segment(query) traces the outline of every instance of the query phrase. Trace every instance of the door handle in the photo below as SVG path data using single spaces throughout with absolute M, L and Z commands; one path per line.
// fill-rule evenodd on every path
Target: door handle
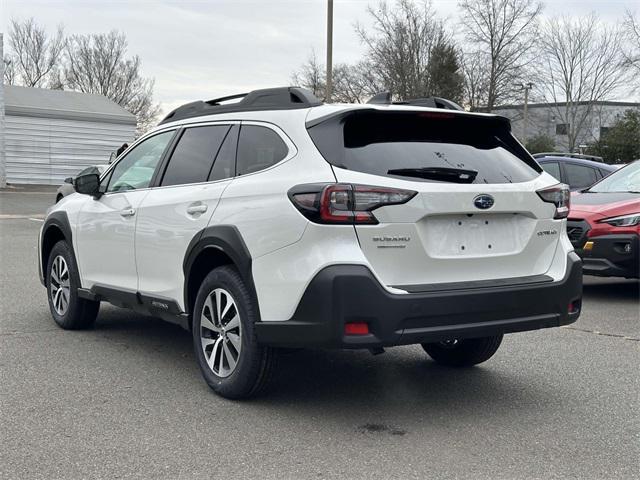
M 186 210 L 189 215 L 194 215 L 204 213 L 207 211 L 208 207 L 206 204 L 198 204 L 194 205 L 188 206 Z
M 124 217 L 129 217 L 135 215 L 135 209 L 131 208 L 129 208 L 120 211 L 120 215 Z

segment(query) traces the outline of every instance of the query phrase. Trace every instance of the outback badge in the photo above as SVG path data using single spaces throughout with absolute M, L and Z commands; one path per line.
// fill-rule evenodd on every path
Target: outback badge
M 491 208 L 494 204 L 494 198 L 490 195 L 486 194 L 483 194 L 476 196 L 473 201 L 475 206 L 479 209 L 481 209 L 485 210 Z

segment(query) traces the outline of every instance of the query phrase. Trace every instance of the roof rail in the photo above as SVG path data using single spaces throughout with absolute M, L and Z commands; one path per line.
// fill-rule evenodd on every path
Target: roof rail
M 404 105 L 417 106 L 464 111 L 462 107 L 453 101 L 439 97 L 427 97 L 414 99 L 410 99 L 405 101 L 392 101 L 392 95 L 388 90 L 375 95 L 367 102 L 368 104 L 391 105 Z
M 171 111 L 158 125 L 183 119 L 215 114 L 257 110 L 281 110 L 306 108 L 323 104 L 311 91 L 300 87 L 280 87 L 275 88 L 255 90 L 248 93 L 239 94 L 222 97 L 206 101 L 196 101 L 181 106 Z M 232 103 L 223 103 L 238 99 L 243 99 L 238 102 Z
M 565 157 L 596 161 L 599 162 L 604 163 L 604 159 L 602 157 L 593 155 L 575 153 L 563 152 L 541 152 L 539 153 L 533 154 L 533 158 L 541 158 L 554 156 L 557 157 Z

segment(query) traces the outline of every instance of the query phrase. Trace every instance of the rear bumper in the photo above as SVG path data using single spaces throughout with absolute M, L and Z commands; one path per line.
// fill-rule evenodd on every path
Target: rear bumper
M 633 278 L 638 278 L 640 273 L 640 236 L 633 234 L 624 234 L 622 235 L 607 235 L 588 238 L 588 241 L 593 242 L 593 246 L 591 250 L 576 249 L 576 251 L 583 260 L 583 270 L 584 274 L 600 276 L 611 276 Z
M 461 287 L 451 290 L 404 294 L 392 294 L 384 289 L 364 265 L 334 265 L 321 270 L 309 284 L 292 318 L 286 321 L 259 322 L 255 325 L 258 342 L 272 346 L 347 348 L 364 348 L 433 342 L 454 338 L 473 338 L 559 326 L 575 322 L 578 318 L 582 292 L 582 271 L 580 258 L 573 251 L 568 257 L 566 276 L 559 281 L 465 288 Z M 350 322 L 367 322 L 370 334 L 344 336 L 344 325 Z M 576 308 L 574 312 L 569 313 L 569 305 L 572 301 Z

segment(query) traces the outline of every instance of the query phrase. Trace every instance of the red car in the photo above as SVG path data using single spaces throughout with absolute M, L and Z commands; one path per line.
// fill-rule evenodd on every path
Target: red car
M 583 273 L 591 275 L 628 277 L 626 278 L 639 278 L 640 262 L 640 159 L 618 170 L 586 189 L 572 194 L 570 211 L 567 223 L 567 233 L 576 251 L 583 258 Z

